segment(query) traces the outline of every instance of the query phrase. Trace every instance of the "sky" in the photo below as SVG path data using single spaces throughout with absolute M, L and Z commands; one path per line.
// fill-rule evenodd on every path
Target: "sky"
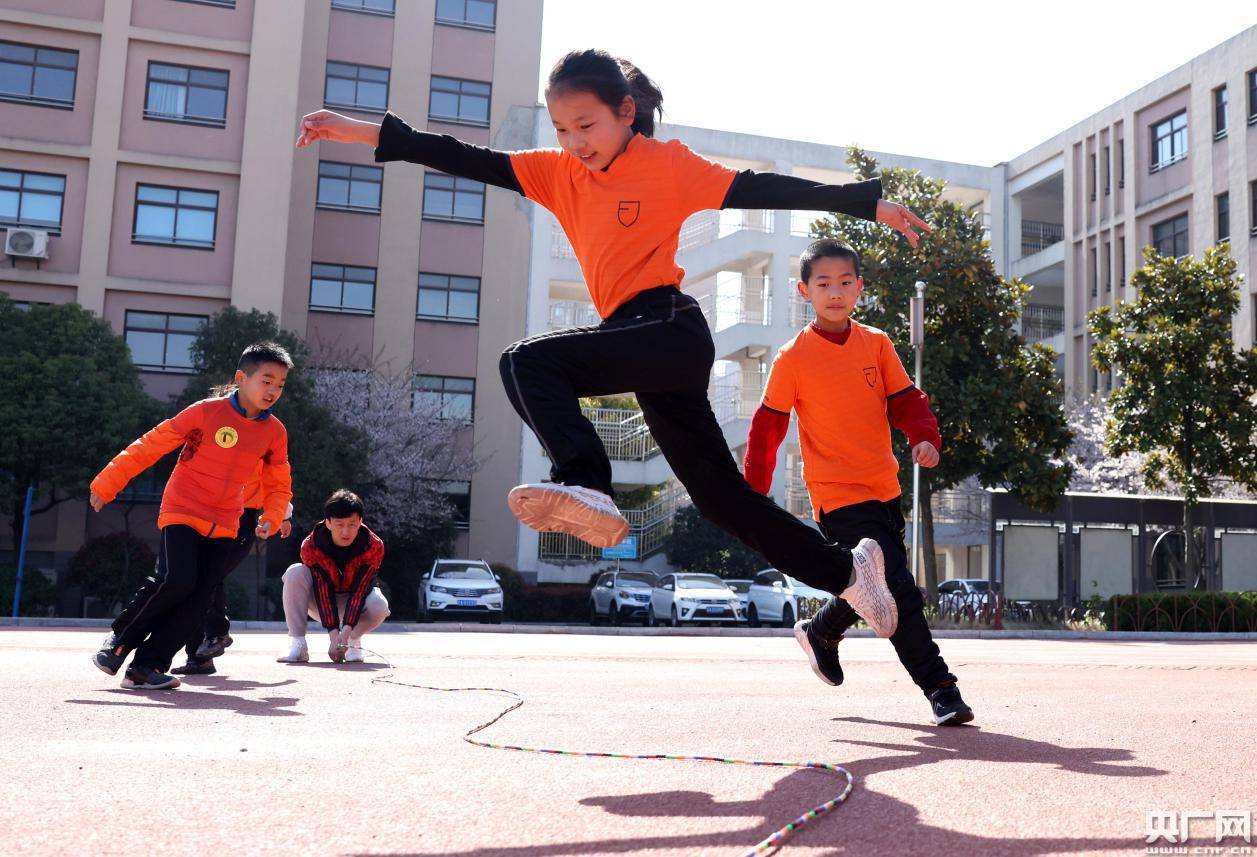
M 739 0 L 544 0 L 541 84 L 553 63 L 570 48 L 599 47 L 632 60 L 662 87 L 666 122 L 839 145 L 858 144 L 870 150 L 985 165 L 1009 160 L 1257 23 L 1257 0 L 1040 0 L 1036 3 L 977 0 L 861 0 L 772 0 L 768 3 Z

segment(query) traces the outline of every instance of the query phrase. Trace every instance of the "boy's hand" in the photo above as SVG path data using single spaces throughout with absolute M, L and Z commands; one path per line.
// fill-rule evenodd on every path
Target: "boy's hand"
M 257 538 L 265 540 L 270 536 L 272 524 L 268 521 L 260 521 L 255 529 L 255 534 Z
M 99 513 L 103 507 L 108 504 L 101 497 L 94 492 L 91 492 L 89 498 L 89 503 L 93 510 Z
M 912 451 L 912 456 L 913 462 L 927 468 L 933 468 L 939 463 L 940 457 L 939 453 L 935 447 L 928 441 L 923 441 L 915 446 Z
M 914 227 L 926 232 L 932 231 L 933 227 L 902 205 L 884 200 L 878 200 L 876 207 L 876 218 L 877 222 L 887 225 L 903 234 L 913 248 L 917 248 L 920 238 Z
M 329 646 L 328 653 L 331 660 L 336 663 L 342 663 L 344 660 L 345 652 L 348 647 L 348 634 L 344 634 L 344 640 L 342 646 L 341 633 L 340 629 L 329 629 Z
M 287 539 L 291 535 L 292 527 L 291 519 L 285 519 L 281 523 L 279 532 L 281 539 Z
M 374 147 L 379 145 L 379 124 L 359 120 L 328 110 L 319 110 L 305 115 L 301 121 L 299 137 L 296 142 L 297 149 L 307 147 L 321 140 L 336 142 L 369 144 Z

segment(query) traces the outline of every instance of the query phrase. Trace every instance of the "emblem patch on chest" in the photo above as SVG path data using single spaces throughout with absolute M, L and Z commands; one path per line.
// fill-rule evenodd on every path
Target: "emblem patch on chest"
M 631 227 L 638 219 L 640 212 L 640 201 L 632 200 L 623 200 L 618 203 L 617 216 L 618 220 L 623 227 Z
M 877 367 L 871 366 L 863 369 L 865 379 L 870 388 L 875 388 L 877 383 L 878 377 Z
M 222 448 L 229 449 L 235 446 L 239 438 L 237 430 L 230 426 L 223 426 L 215 431 L 214 438 L 216 443 Z

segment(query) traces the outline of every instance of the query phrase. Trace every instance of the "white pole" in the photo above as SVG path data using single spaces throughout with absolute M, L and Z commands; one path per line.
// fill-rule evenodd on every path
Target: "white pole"
M 925 284 L 918 280 L 915 284 L 916 295 L 911 299 L 910 326 L 910 343 L 915 352 L 915 370 L 914 383 L 919 389 L 921 385 L 924 341 L 924 296 Z M 913 488 L 911 570 L 915 581 L 917 574 L 920 539 L 920 464 L 913 464 Z

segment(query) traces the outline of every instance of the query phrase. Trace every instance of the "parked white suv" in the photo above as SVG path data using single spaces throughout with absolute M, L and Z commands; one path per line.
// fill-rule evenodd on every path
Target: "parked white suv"
M 418 622 L 428 622 L 440 617 L 457 615 L 465 618 L 474 617 L 483 622 L 501 623 L 503 613 L 503 593 L 500 580 L 484 560 L 437 559 L 429 571 L 421 577 L 418 598 Z
M 633 619 L 646 623 L 652 588 L 659 580 L 652 572 L 627 571 L 623 572 L 607 571 L 598 577 L 591 591 L 589 606 L 590 625 L 597 625 L 605 618 L 615 625 L 620 625 L 624 620 Z
M 709 574 L 679 573 L 668 575 L 661 579 L 652 591 L 648 619 L 650 625 L 666 624 L 677 627 L 687 622 L 702 623 L 726 622 L 733 625 L 742 619 L 739 597 L 719 577 Z
M 792 627 L 801 614 L 800 601 L 806 599 L 819 599 L 822 603 L 831 597 L 829 593 L 809 586 L 773 568 L 769 568 L 758 573 L 754 578 L 748 592 L 747 623 L 754 628 L 767 623 L 775 623 L 782 627 Z

